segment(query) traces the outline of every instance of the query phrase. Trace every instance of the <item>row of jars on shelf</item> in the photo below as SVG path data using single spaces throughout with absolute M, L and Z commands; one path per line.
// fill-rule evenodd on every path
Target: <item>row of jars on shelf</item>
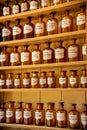
M 69 61 L 69 62 L 73 61 L 86 60 L 87 54 L 87 46 L 85 42 L 81 47 L 81 49 L 80 51 L 80 47 L 77 43 L 76 45 L 76 39 L 75 39 L 73 44 L 68 45 L 68 46 L 66 49 L 63 45 L 62 47 L 62 42 L 64 41 L 59 41 L 58 45 L 59 46 L 54 49 L 53 50 L 50 46 L 50 42 L 47 42 L 44 47 L 42 51 L 41 47 L 39 50 L 40 45 L 38 44 L 33 45 L 34 48 L 31 50 L 29 50 L 29 46 L 27 45 L 21 47 L 24 47 L 22 51 L 21 49 L 19 52 L 18 46 L 13 47 L 11 51 L 8 51 L 9 48 L 6 46 L 1 48 L 0 57 L 0 66 L 7 66 L 12 65 L 10 66 L 21 65 L 40 64 L 51 63 L 56 63 Z M 79 52 L 80 54 L 81 56 L 79 56 Z M 31 46 L 32 48 L 32 45 Z M 82 59 L 81 58 L 82 56 Z
M 2 40 L 4 41 L 13 40 L 11 39 L 15 40 L 18 39 L 34 37 L 35 35 L 35 37 L 48 35 L 60 33 L 69 32 L 76 30 L 80 30 L 85 29 L 86 23 L 86 15 L 84 10 L 85 10 L 84 6 L 81 6 L 81 10 L 79 14 L 76 17 L 76 23 L 75 23 L 73 18 L 70 14 L 69 16 L 69 11 L 70 10 L 66 11 L 65 16 L 63 16 L 61 20 L 58 20 L 58 19 L 53 16 L 55 16 L 55 12 L 50 13 L 50 18 L 46 21 L 48 22 L 44 22 L 43 20 L 43 16 L 41 14 L 38 19 L 38 20 L 34 25 L 31 21 L 31 17 L 28 17 L 26 20 L 25 24 L 23 25 L 24 26 L 20 25 L 20 19 L 16 19 L 15 25 L 12 27 L 9 26 L 9 21 L 6 22 L 4 27 L 2 29 Z
M 45 111 L 44 107 L 44 103 L 36 103 L 36 107 L 35 111 L 32 107 L 32 103 L 25 103 L 25 107 L 23 109 L 22 102 L 19 102 L 19 107 L 17 108 L 14 107 L 14 103 L 16 102 L 10 101 L 9 103 L 8 101 L 8 106 L 9 107 L 5 108 L 5 103 L 1 103 L 0 112 L 0 122 L 5 123 L 3 122 L 9 123 L 24 124 L 22 123 L 27 124 L 32 124 L 34 123 L 36 125 L 45 125 L 46 123 L 46 126 L 56 126 L 61 128 L 66 127 L 69 125 L 69 127 L 74 129 L 78 128 L 79 130 L 80 126 L 80 120 L 81 122 L 82 128 L 83 130 L 87 130 L 87 109 L 87 104 L 84 104 L 84 105 L 86 108 L 86 109 L 85 109 L 81 112 L 78 111 L 76 107 L 76 104 L 72 104 L 73 107 L 68 113 L 66 109 L 65 111 L 64 105 L 64 102 L 59 102 L 59 106 L 58 110 L 56 110 L 54 105 L 56 104 L 53 102 L 48 102 L 47 104 L 47 108 Z
M 55 76 L 55 72 L 53 71 L 49 71 L 47 76 L 47 72 L 41 72 L 39 77 L 38 75 L 38 72 L 31 72 L 31 76 L 30 77 L 30 73 L 26 72 L 23 74 L 23 78 L 20 73 L 15 74 L 15 76 L 13 76 L 13 73 L 8 73 L 7 75 L 3 74 L 0 74 L 0 88 L 57 88 L 55 87 L 63 88 L 67 88 L 69 87 L 74 88 L 78 88 L 79 86 L 83 88 L 87 88 L 87 70 L 83 69 L 80 76 L 77 74 L 77 70 L 72 70 L 70 71 L 70 75 L 68 76 L 66 75 L 66 71 L 60 71 L 60 75 L 58 76 L 59 77 Z M 57 87 L 56 85 L 57 83 Z
M 12 14 L 16 14 L 22 12 L 34 10 L 42 8 L 51 6 L 52 5 L 56 5 L 66 2 L 74 1 L 72 0 L 39 0 L 41 1 L 36 0 L 32 0 L 30 1 L 26 0 L 22 0 L 22 1 L 19 5 L 19 0 L 14 0 L 14 4 L 13 5 L 12 4 L 10 8 L 10 3 L 9 5 L 10 1 L 6 0 L 5 1 L 3 9 L 3 16 L 11 15 Z

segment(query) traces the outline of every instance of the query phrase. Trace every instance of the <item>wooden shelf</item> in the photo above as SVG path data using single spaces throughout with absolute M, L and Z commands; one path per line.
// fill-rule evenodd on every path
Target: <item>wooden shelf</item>
M 48 14 L 51 12 L 55 11 L 59 12 L 64 11 L 68 9 L 71 9 L 73 6 L 73 10 L 74 9 L 78 8 L 76 7 L 82 5 L 85 3 L 86 5 L 86 0 L 77 0 L 69 2 L 68 2 L 57 5 L 52 6 L 48 7 L 35 10 L 31 11 L 29 11 L 21 13 L 15 14 L 16 15 L 12 14 L 7 16 L 1 16 L 0 18 L 0 22 L 4 22 L 8 20 L 11 20 L 9 21 L 13 20 L 12 21 L 14 20 L 18 18 L 23 19 L 29 16 L 34 16 L 35 17 L 41 14 L 47 15 Z
M 32 69 L 43 68 L 47 68 L 51 67 L 49 68 L 54 67 L 59 67 L 72 66 L 76 66 L 80 65 L 78 66 L 83 65 L 87 65 L 87 61 L 76 61 L 74 62 L 66 62 L 56 63 L 42 64 L 26 65 L 12 66 L 6 66 L 0 67 L 0 70 L 17 70 L 21 69 L 19 70 L 28 69 Z

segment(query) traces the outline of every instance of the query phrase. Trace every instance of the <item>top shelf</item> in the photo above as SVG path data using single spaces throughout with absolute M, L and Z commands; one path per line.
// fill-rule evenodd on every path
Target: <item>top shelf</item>
M 52 6 L 39 9 L 31 11 L 28 11 L 16 14 L 12 14 L 7 16 L 2 16 L 0 17 L 0 21 L 1 23 L 7 21 L 7 20 L 12 21 L 16 19 L 23 19 L 29 16 L 35 17 L 41 14 L 43 15 L 48 14 L 51 12 L 55 11 L 56 13 L 56 11 L 59 12 L 67 10 L 72 8 L 73 6 L 73 10 L 74 9 L 78 8 L 76 7 L 84 4 L 86 4 L 86 0 L 76 0 L 74 1 L 68 2 L 57 5 Z

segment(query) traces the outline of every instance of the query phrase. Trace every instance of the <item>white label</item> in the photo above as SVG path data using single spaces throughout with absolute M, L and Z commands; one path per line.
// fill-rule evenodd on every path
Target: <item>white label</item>
M 46 84 L 46 78 L 41 78 L 39 79 L 40 85 L 42 85 Z
M 70 77 L 70 84 L 74 85 L 74 84 L 78 83 L 76 81 L 76 78 L 72 77 Z
M 53 3 L 56 4 L 60 2 L 60 0 L 53 0 Z
M 5 80 L 1 79 L 0 80 L 0 86 L 6 85 L 5 84 Z
M 50 50 L 44 50 L 43 53 L 43 60 L 47 60 L 52 59 L 52 51 Z
M 47 82 L 48 86 L 49 85 L 53 84 L 53 78 L 52 77 L 48 77 Z
M 25 24 L 23 30 L 24 30 L 24 34 L 25 34 L 29 33 L 33 31 L 32 26 Z
M 62 28 L 65 28 L 70 26 L 70 20 L 68 19 L 63 19 L 62 22 Z
M 35 26 L 35 34 L 45 33 L 44 32 L 44 24 L 42 23 L 37 23 Z
M 30 4 L 30 10 L 33 10 L 38 8 L 38 4 L 37 1 L 31 1 Z
M 47 6 L 48 6 L 48 0 L 41 0 L 41 5 L 42 7 Z
M 3 119 L 4 118 L 4 114 L 6 114 L 2 111 L 0 111 L 0 119 Z
M 78 15 L 77 18 L 77 25 L 80 25 L 85 24 L 86 20 L 86 19 L 85 15 L 80 16 L 82 15 Z
M 24 118 L 26 119 L 31 118 L 31 111 L 25 110 L 24 113 Z
M 70 113 L 69 118 L 70 123 L 75 124 L 77 123 L 78 119 L 77 115 L 73 115 L 71 114 Z
M 29 53 L 27 52 L 21 52 L 21 62 L 29 61 Z
M 56 24 L 54 20 L 50 21 L 52 20 L 48 20 L 47 25 L 47 32 L 52 31 L 54 31 L 56 27 L 55 28 L 55 24 Z
M 17 5 L 13 5 L 12 12 L 14 14 L 19 13 L 19 6 Z
M 10 57 L 10 61 L 11 63 L 18 62 L 19 61 L 19 57 L 18 53 L 11 53 Z
M 9 15 L 10 13 L 10 8 L 8 7 L 4 7 L 3 9 L 3 13 L 4 17 L 5 15 Z
M 14 86 L 20 85 L 20 79 L 14 79 Z
M 5 28 L 3 28 L 2 31 L 2 37 L 5 37 L 10 35 L 11 33 L 9 29 Z
M 56 50 L 55 48 L 55 59 L 60 59 L 64 58 L 64 49 L 61 49 L 57 48 Z
M 81 80 L 81 84 L 86 84 L 87 82 L 87 77 L 82 76 L 80 80 Z
M 29 79 L 24 78 L 23 81 L 23 85 L 29 85 Z
M 28 10 L 27 9 L 27 3 L 25 2 L 26 3 L 21 3 L 21 12 Z
M 40 60 L 40 52 L 33 51 L 32 54 L 32 61 L 36 61 Z
M 77 57 L 78 53 L 78 51 L 77 47 L 72 47 L 68 48 L 68 58 L 73 58 Z
M 40 112 L 35 112 L 35 119 L 37 119 L 37 120 L 42 118 L 42 113 Z
M 37 78 L 31 78 L 31 85 L 37 85 Z
M 22 112 L 20 111 L 16 111 L 15 116 L 15 118 L 19 120 L 20 119 L 22 118 Z
M 82 125 L 87 125 L 87 115 L 83 114 L 81 114 L 81 121 Z
M 6 55 L 5 54 L 1 54 L 0 57 L 0 62 L 5 62 L 6 60 Z
M 6 118 L 10 118 L 13 117 L 13 111 L 9 110 L 7 110 L 6 113 Z
M 13 30 L 13 36 L 16 35 L 20 34 L 22 30 L 18 27 L 14 26 L 12 30 Z
M 65 119 L 65 114 L 63 113 L 57 113 L 57 120 L 60 121 L 64 121 Z
M 85 44 L 82 48 L 82 53 L 83 55 L 87 55 L 87 46 Z
M 53 112 L 46 112 L 46 119 L 48 120 L 52 120 L 53 118 Z
M 12 84 L 12 83 L 11 79 L 7 79 L 6 82 L 7 87 L 8 86 Z
M 64 78 L 60 77 L 59 80 L 59 84 L 66 84 L 66 78 Z

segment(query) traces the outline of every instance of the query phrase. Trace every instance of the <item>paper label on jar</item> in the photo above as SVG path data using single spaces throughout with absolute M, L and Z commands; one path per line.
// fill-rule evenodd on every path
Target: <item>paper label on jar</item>
M 75 124 L 77 123 L 78 119 L 77 115 L 73 115 L 71 114 L 70 113 L 69 118 L 70 123 Z
M 40 52 L 33 51 L 32 54 L 32 61 L 36 61 L 40 60 Z
M 59 84 L 66 84 L 66 78 L 64 78 L 60 77 L 59 80 Z
M 76 78 L 72 77 L 70 77 L 70 84 L 72 84 L 72 85 L 77 83 L 77 82 Z
M 54 31 L 56 27 L 55 24 L 56 24 L 54 20 L 48 20 L 47 25 L 47 32 L 52 31 Z
M 54 116 L 53 117 L 53 112 L 46 112 L 46 119 L 48 120 L 52 120 Z
M 44 32 L 44 24 L 42 23 L 37 23 L 35 26 L 35 34 L 45 33 Z
M 3 10 L 3 15 L 5 16 L 10 14 L 10 8 L 8 7 L 4 7 Z
M 20 119 L 22 118 L 22 112 L 20 111 L 16 111 L 15 116 L 15 118 L 19 120 Z
M 21 3 L 21 12 L 28 10 L 27 9 L 27 3 L 25 2 L 26 3 Z
M 87 125 L 87 115 L 83 114 L 81 114 L 81 121 L 82 125 Z
M 40 85 L 46 84 L 46 78 L 41 78 L 39 79 Z
M 81 80 L 81 84 L 86 84 L 87 82 L 87 77 L 82 76 L 80 80 Z
M 82 53 L 83 55 L 87 55 L 87 46 L 85 44 L 82 48 Z
M 4 118 L 4 114 L 6 114 L 2 111 L 0 111 L 0 119 L 3 119 Z
M 22 33 L 26 34 L 32 32 L 33 30 L 32 26 L 26 24 L 26 26 L 25 24 L 23 29 L 25 31 Z
M 0 86 L 6 85 L 5 84 L 5 80 L 1 79 L 0 80 Z
M 65 114 L 63 113 L 57 113 L 57 120 L 60 121 L 64 121 L 65 119 Z
M 0 62 L 5 62 L 6 60 L 6 55 L 5 54 L 1 54 L 0 57 Z
M 64 58 L 64 49 L 61 49 L 57 48 L 56 50 L 55 48 L 55 59 L 60 59 Z
M 19 27 L 14 26 L 12 30 L 13 30 L 13 36 L 16 35 L 20 34 L 22 31 Z
M 17 5 L 13 5 L 12 12 L 14 14 L 19 13 L 19 6 Z
M 31 85 L 37 85 L 37 78 L 31 78 Z
M 29 61 L 29 53 L 27 52 L 21 52 L 21 62 Z
M 35 112 L 35 119 L 37 119 L 37 120 L 42 118 L 42 113 L 40 112 Z
M 85 24 L 86 20 L 86 16 L 84 15 L 78 15 L 77 18 L 77 25 L 80 25 Z
M 54 5 L 55 4 L 60 2 L 60 0 L 53 0 Z
M 44 50 L 43 53 L 43 60 L 47 60 L 52 59 L 52 51 L 50 50 Z
M 74 58 L 78 56 L 78 51 L 77 47 L 71 47 L 69 48 L 68 49 L 68 58 Z
M 10 57 L 10 61 L 11 63 L 18 62 L 19 61 L 19 57 L 18 53 L 11 53 Z
M 23 81 L 23 85 L 29 85 L 29 79 L 24 78 Z
M 38 8 L 38 4 L 37 1 L 31 1 L 30 4 L 30 10 L 33 10 Z
M 13 111 L 9 110 L 7 110 L 6 113 L 6 118 L 10 118 L 13 117 Z
M 11 79 L 7 79 L 6 82 L 7 87 L 8 86 L 12 84 L 12 83 Z
M 41 0 L 41 5 L 42 7 L 47 6 L 48 6 L 48 0 Z
M 14 79 L 14 86 L 20 85 L 20 79 Z
M 26 119 L 31 118 L 31 111 L 29 111 L 25 110 L 24 113 L 24 118 Z
M 5 28 L 3 28 L 2 31 L 2 37 L 5 37 L 10 35 L 11 33 L 9 29 Z
M 63 19 L 62 22 L 62 28 L 65 28 L 70 26 L 70 20 L 68 19 Z
M 53 84 L 53 78 L 52 77 L 48 77 L 47 82 L 48 85 Z

